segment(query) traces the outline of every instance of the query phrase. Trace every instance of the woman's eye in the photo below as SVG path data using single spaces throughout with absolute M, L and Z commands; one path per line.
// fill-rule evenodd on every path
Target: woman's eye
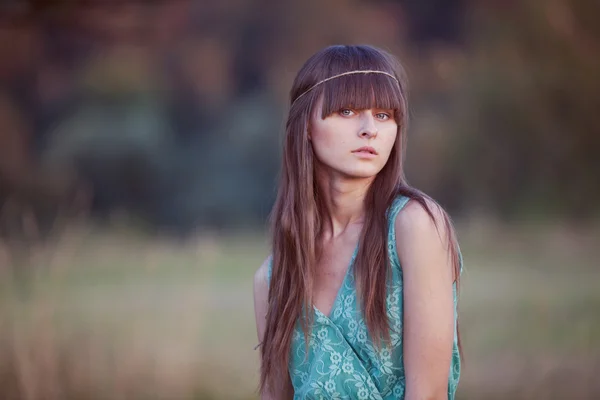
M 351 116 L 353 113 L 353 111 L 349 109 L 343 109 L 339 111 L 340 115 L 345 116 Z
M 377 113 L 376 116 L 378 118 L 381 120 L 385 120 L 384 121 L 389 119 L 392 117 L 387 113 Z

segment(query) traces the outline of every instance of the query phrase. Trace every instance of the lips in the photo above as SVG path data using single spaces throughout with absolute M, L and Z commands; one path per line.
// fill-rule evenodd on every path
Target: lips
M 367 153 L 371 154 L 376 155 L 378 154 L 376 150 L 372 147 L 368 146 L 365 146 L 358 149 L 352 151 L 352 153 Z

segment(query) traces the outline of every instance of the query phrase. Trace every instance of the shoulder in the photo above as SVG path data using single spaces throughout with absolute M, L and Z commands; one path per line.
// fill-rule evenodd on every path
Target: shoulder
M 268 291 L 269 283 L 270 266 L 271 260 L 271 256 L 268 256 L 263 262 L 259 268 L 255 271 L 254 278 L 254 287 L 255 293 L 264 291 Z
M 409 200 L 396 217 L 394 223 L 396 230 L 399 234 L 408 234 L 437 233 L 438 229 L 442 233 L 447 230 L 446 225 L 446 213 L 438 203 L 428 198 L 423 198 L 427 209 L 418 201 L 413 199 Z
M 451 234 L 449 221 L 446 213 L 441 206 L 425 196 L 424 201 L 427 209 L 417 200 L 411 199 L 396 216 L 394 223 L 396 234 L 395 239 L 399 257 L 404 270 L 414 265 L 424 264 L 425 259 L 430 259 L 435 256 L 447 255 L 449 247 Z

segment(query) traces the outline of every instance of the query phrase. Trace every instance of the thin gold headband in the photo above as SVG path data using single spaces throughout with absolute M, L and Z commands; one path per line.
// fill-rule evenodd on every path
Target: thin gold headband
M 389 73 L 383 71 L 375 70 L 353 70 L 355 71 L 350 71 L 338 74 L 328 78 L 321 80 L 301 94 L 292 102 L 292 106 L 299 99 L 306 94 L 321 84 L 336 78 L 348 75 L 355 74 L 372 74 L 370 73 L 387 75 L 393 79 L 399 84 L 398 79 L 393 75 Z

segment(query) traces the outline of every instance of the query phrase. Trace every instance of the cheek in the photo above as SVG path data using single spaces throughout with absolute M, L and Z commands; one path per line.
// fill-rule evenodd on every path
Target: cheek
M 335 153 L 344 147 L 345 141 L 344 135 L 336 134 L 335 130 L 321 129 L 316 129 L 311 136 L 311 140 L 314 152 L 318 155 L 323 155 Z
M 325 132 L 319 132 L 314 134 L 312 139 L 313 145 L 320 149 L 323 149 L 333 147 L 337 144 L 339 144 L 339 138 L 337 138 L 333 135 L 330 135 Z
M 389 128 L 384 131 L 381 135 L 382 141 L 383 146 L 381 147 L 385 148 L 388 154 L 391 152 L 394 146 L 396 140 L 397 134 L 397 128 L 393 127 L 395 128 Z

